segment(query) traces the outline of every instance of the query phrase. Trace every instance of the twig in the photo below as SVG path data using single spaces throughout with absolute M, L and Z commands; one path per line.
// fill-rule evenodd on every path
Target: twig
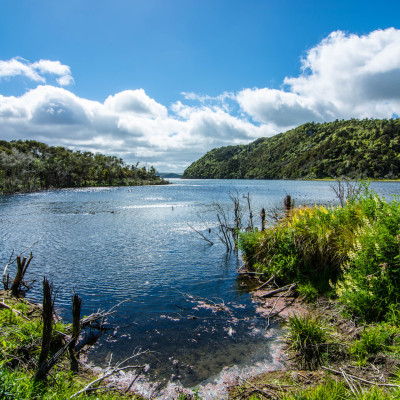
M 273 274 L 267 281 L 260 286 L 254 289 L 254 291 L 256 291 L 261 289 L 268 285 L 275 277 Z
M 201 232 L 197 230 L 192 226 L 188 223 L 187 225 L 200 236 L 200 237 L 211 245 L 214 245 L 214 243 L 210 240 Z
M 270 323 L 270 319 L 271 315 L 277 304 L 280 299 L 281 298 L 286 296 L 292 289 L 296 284 L 292 284 L 286 292 L 278 297 L 275 302 L 272 308 L 271 309 L 267 319 L 267 324 L 266 331 L 269 327 Z M 280 311 L 279 311 L 280 313 L 283 309 Z M 276 313 L 274 316 L 277 315 Z
M 270 399 L 271 395 L 274 395 L 275 397 L 275 394 L 272 394 L 269 392 L 254 385 L 245 379 L 241 377 L 239 377 L 240 379 L 257 391 L 269 397 Z
M 138 352 L 118 363 L 110 370 L 106 372 L 100 377 L 94 380 L 88 384 L 88 385 L 71 396 L 70 396 L 69 400 L 83 393 L 94 390 L 103 389 L 105 388 L 103 387 L 95 388 L 97 389 L 92 388 L 93 385 L 100 382 L 114 374 L 125 369 L 132 368 L 144 369 L 144 366 L 128 366 L 122 367 L 123 364 L 131 360 L 131 359 L 139 357 L 141 355 L 146 354 L 149 352 L 147 350 L 142 352 L 139 350 Z
M 26 320 L 30 321 L 30 319 L 28 318 L 19 311 L 4 303 L 4 298 L 2 303 L 1 301 L 0 303 L 0 307 L 3 308 L 8 309 L 15 313 L 15 314 L 20 316 Z
M 340 367 L 340 371 L 346 382 L 350 388 L 353 394 L 357 397 L 358 393 L 359 393 L 357 389 L 355 387 L 351 382 L 349 377 L 350 376 L 346 374 L 346 372 L 341 368 Z
M 263 298 L 270 297 L 275 294 L 279 293 L 288 289 L 288 288 L 293 289 L 296 285 L 297 287 L 298 282 L 296 282 L 282 287 L 271 291 L 261 296 Z
M 347 374 L 347 376 L 352 377 L 350 378 L 355 379 L 367 384 L 372 385 L 380 386 L 385 387 L 393 387 L 400 388 L 400 385 L 392 384 L 386 384 L 369 381 L 358 377 L 353 375 Z M 322 367 L 322 368 L 336 374 L 341 375 L 343 374 L 339 371 L 323 366 Z

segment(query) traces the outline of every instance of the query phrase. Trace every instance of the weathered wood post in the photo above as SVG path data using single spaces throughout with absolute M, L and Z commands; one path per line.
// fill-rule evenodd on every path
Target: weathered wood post
M 284 201 L 284 206 L 286 214 L 288 215 L 290 211 L 293 207 L 293 202 L 290 195 L 289 194 L 285 196 Z
M 47 360 L 49 355 L 50 349 L 53 326 L 53 301 L 52 297 L 53 287 L 45 277 L 43 280 L 43 307 L 42 312 L 43 324 L 42 343 L 41 352 L 39 358 L 38 365 L 38 369 L 34 377 L 34 381 L 40 381 L 46 379 L 47 374 L 49 370 Z
M 262 208 L 260 216 L 261 216 L 261 231 L 264 231 L 265 229 L 265 221 L 266 215 L 265 208 Z
M 82 300 L 75 292 L 72 300 L 73 304 L 72 311 L 73 318 L 72 327 L 72 338 L 68 348 L 69 353 L 71 362 L 70 369 L 74 373 L 78 372 L 79 367 L 79 363 L 76 357 L 75 350 L 76 343 L 80 333 L 80 324 L 81 304 Z

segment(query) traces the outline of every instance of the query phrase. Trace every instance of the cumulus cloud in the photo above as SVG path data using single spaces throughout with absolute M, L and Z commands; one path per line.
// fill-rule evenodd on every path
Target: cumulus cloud
M 133 115 L 140 115 L 155 118 L 167 118 L 167 111 L 166 107 L 158 103 L 147 95 L 143 89 L 139 89 L 137 90 L 127 90 L 108 97 L 105 101 L 105 106 L 116 112 L 126 113 L 130 113 Z
M 243 89 L 237 93 L 225 92 L 218 96 L 201 95 L 187 92 L 182 93 L 182 98 L 167 107 L 148 96 L 144 89 L 126 90 L 108 96 L 104 102 L 85 99 L 63 88 L 46 84 L 47 74 L 56 77 L 61 86 L 72 82 L 70 68 L 57 61 L 42 60 L 32 63 L 20 58 L 0 62 L 0 80 L 18 76 L 26 77 L 40 85 L 19 96 L 0 96 L 0 123 L 3 139 L 36 139 L 52 145 L 62 145 L 70 148 L 119 155 L 128 163 L 145 162 L 154 165 L 161 171 L 181 171 L 207 151 L 215 147 L 247 143 L 260 137 L 270 136 L 305 122 L 314 121 L 326 121 L 343 118 L 390 117 L 400 114 L 400 30 L 392 29 L 375 31 L 363 36 L 347 34 L 340 31 L 334 32 L 306 53 L 298 76 L 285 78 L 281 89 L 263 88 Z
M 7 140 L 18 139 L 34 139 L 43 141 L 51 145 L 62 145 L 71 148 L 120 155 L 128 162 L 147 162 L 162 170 L 168 169 L 182 171 L 186 166 L 212 148 L 219 146 L 243 143 L 271 133 L 266 126 L 256 126 L 245 119 L 233 116 L 226 112 L 223 107 L 199 105 L 189 106 L 181 103 L 173 105 L 170 110 L 147 95 L 143 89 L 123 91 L 108 97 L 103 103 L 82 98 L 65 89 L 48 85 L 40 85 L 19 97 L 11 97 L 0 96 L 0 123 L 2 127 L 2 137 Z
M 327 121 L 339 118 L 356 118 L 373 117 L 384 118 L 399 114 L 400 108 L 400 30 L 390 29 L 373 31 L 367 35 L 360 36 L 339 31 L 333 32 L 316 46 L 308 51 L 302 62 L 302 70 L 298 77 L 287 77 L 284 81 L 284 88 L 280 90 L 265 88 L 246 89 L 238 93 L 237 100 L 243 110 L 254 118 L 254 120 L 273 125 L 278 129 L 296 125 L 309 121 Z
M 69 66 L 61 64 L 59 61 L 46 60 L 42 60 L 32 63 L 20 57 L 16 57 L 6 61 L 0 60 L 0 79 L 5 79 L 20 76 L 24 76 L 35 82 L 45 83 L 46 81 L 45 75 L 53 75 L 57 76 L 57 82 L 62 86 L 66 86 L 73 83 L 73 78 Z

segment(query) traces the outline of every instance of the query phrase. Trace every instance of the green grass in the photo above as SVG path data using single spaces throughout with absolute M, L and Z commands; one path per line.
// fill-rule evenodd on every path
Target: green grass
M 97 377 L 87 374 L 74 375 L 69 370 L 69 361 L 66 354 L 52 370 L 46 382 L 36 383 L 33 378 L 36 371 L 41 345 L 42 323 L 40 317 L 32 317 L 29 312 L 31 307 L 22 302 L 18 302 L 8 297 L 5 302 L 15 310 L 19 311 L 26 315 L 30 315 L 29 320 L 9 309 L 0 309 L 0 399 L 21 400 L 39 399 L 48 400 L 65 400 L 80 390 Z M 139 398 L 132 394 L 126 395 L 111 391 L 95 391 L 90 394 L 83 394 L 75 398 L 80 399 L 97 399 L 101 400 L 134 399 Z M 67 326 L 61 322 L 55 324 L 50 353 L 53 354 L 63 346 L 62 336 L 59 332 L 65 332 Z

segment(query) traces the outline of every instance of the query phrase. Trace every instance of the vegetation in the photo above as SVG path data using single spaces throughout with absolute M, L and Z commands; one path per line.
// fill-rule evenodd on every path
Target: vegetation
M 230 146 L 214 149 L 188 167 L 184 173 L 183 178 L 251 179 L 303 179 L 332 178 L 344 176 L 357 179 L 376 178 L 398 179 L 400 174 L 400 119 L 383 120 L 371 119 L 359 120 L 353 119 L 323 123 L 307 123 L 285 133 L 280 134 L 270 138 L 261 138 L 247 145 Z
M 62 356 L 59 361 L 52 369 L 50 379 L 37 381 L 35 377 L 41 347 L 43 324 L 40 308 L 21 299 L 10 297 L 8 292 L 1 292 L 2 302 L 0 306 L 0 399 L 18 400 L 41 399 L 66 400 L 80 391 L 96 378 L 88 371 L 84 372 L 82 368 L 78 374 L 69 370 L 69 361 L 66 355 Z M 96 390 L 94 385 L 93 390 L 85 392 L 74 397 L 78 399 L 140 399 L 131 393 L 127 395 L 113 387 L 106 391 Z M 64 338 L 68 336 L 70 329 L 69 325 L 59 321 L 54 327 L 51 340 L 49 360 L 64 344 Z
M 344 305 L 348 313 L 365 322 L 389 320 L 398 320 L 399 314 L 396 307 L 400 302 L 400 202 L 396 199 L 389 202 L 377 195 L 366 186 L 361 194 L 347 201 L 346 206 L 326 208 L 322 206 L 293 208 L 283 217 L 278 224 L 262 232 L 246 232 L 241 234 L 239 244 L 248 265 L 267 276 L 273 275 L 282 281 L 298 281 L 305 292 L 315 292 L 337 296 L 338 300 Z
M 97 153 L 73 151 L 63 147 L 52 147 L 40 142 L 31 140 L 29 141 L 0 141 L 0 193 L 12 193 L 20 191 L 31 191 L 55 188 L 65 188 L 95 186 L 116 186 L 152 184 L 160 184 L 165 183 L 156 173 L 154 167 L 146 168 L 145 166 L 139 167 L 139 163 L 130 166 L 125 164 L 122 159 L 112 156 L 107 156 Z
M 273 384 L 260 381 L 241 386 L 238 390 L 248 394 L 250 388 L 256 388 L 251 395 L 240 398 L 263 399 L 268 391 L 280 399 L 396 399 L 400 397 L 400 387 L 397 376 L 400 363 L 400 271 L 400 203 L 396 197 L 390 203 L 369 189 L 368 184 L 363 184 L 362 191 L 349 191 L 350 197 L 342 201 L 340 206 L 328 208 L 322 206 L 290 208 L 286 210 L 276 225 L 262 231 L 251 231 L 239 233 L 239 244 L 248 268 L 284 284 L 298 282 L 298 293 L 312 300 L 315 307 L 317 297 L 328 296 L 323 308 L 317 307 L 308 315 L 295 315 L 289 318 L 287 341 L 293 362 L 300 368 L 317 372 L 306 376 L 301 374 L 310 385 L 309 389 L 283 376 Z M 340 377 L 334 379 L 328 372 Z M 388 379 L 392 380 L 392 384 L 386 384 Z

